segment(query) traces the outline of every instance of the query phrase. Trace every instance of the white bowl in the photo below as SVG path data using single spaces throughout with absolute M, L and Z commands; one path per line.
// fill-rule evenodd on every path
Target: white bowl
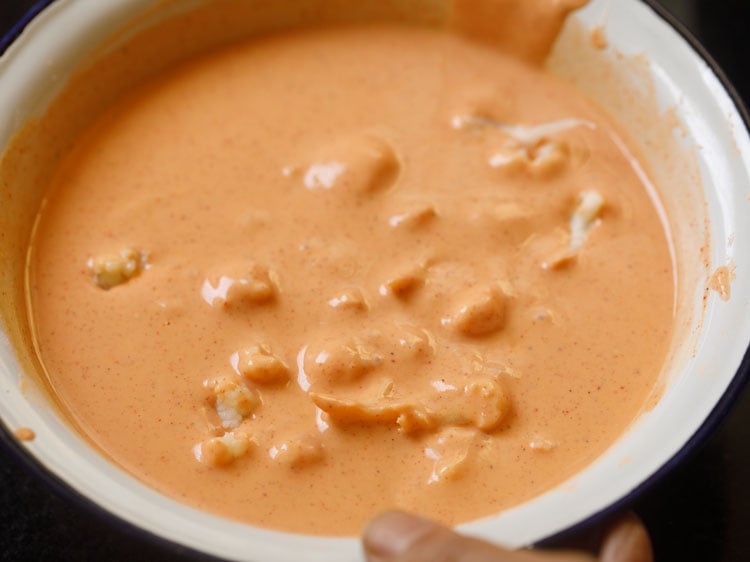
M 746 352 L 750 341 L 750 149 L 746 115 L 701 48 L 670 25 L 647 3 L 637 0 L 595 0 L 575 18 L 589 27 L 604 23 L 610 46 L 625 54 L 641 54 L 636 59 L 591 51 L 572 65 L 565 49 L 574 49 L 576 31 L 571 27 L 553 59 L 553 68 L 575 82 L 619 118 L 638 144 L 644 145 L 666 129 L 670 138 L 658 149 L 644 152 L 671 220 L 680 271 L 677 335 L 663 377 L 663 396 L 598 460 L 567 482 L 523 505 L 460 527 L 462 531 L 513 546 L 528 545 L 621 507 L 636 491 L 663 474 L 711 431 L 729 407 L 748 375 Z M 193 549 L 234 560 L 351 562 L 362 558 L 358 540 L 295 535 L 251 527 L 201 512 L 158 494 L 106 460 L 70 427 L 37 377 L 25 374 L 34 370 L 34 352 L 29 342 L 22 286 L 24 249 L 41 192 L 33 189 L 35 177 L 30 173 L 25 184 L 0 185 L 0 263 L 0 308 L 6 329 L 0 334 L 0 411 L 8 436 L 14 428 L 29 426 L 36 432 L 36 439 L 17 448 L 52 478 L 113 515 L 153 535 Z M 97 46 L 118 31 L 118 41 L 128 40 L 134 29 L 122 34 L 123 25 L 138 18 L 140 28 L 203 3 L 199 0 L 182 1 L 136 0 L 57 0 L 35 17 L 0 60 L 0 147 L 5 147 L 30 119 L 43 113 L 61 90 L 72 70 L 94 53 L 108 52 Z M 703 301 L 709 271 L 729 263 L 737 268 L 730 301 L 726 303 L 712 293 Z M 626 90 L 646 92 L 645 99 L 674 110 L 657 121 L 647 118 L 660 110 L 655 107 L 636 107 L 625 97 L 612 96 L 612 68 Z M 440 0 L 419 0 L 425 11 L 441 4 Z M 706 264 L 699 253 L 700 246 L 710 247 L 710 264 Z M 682 130 L 668 131 L 678 121 Z

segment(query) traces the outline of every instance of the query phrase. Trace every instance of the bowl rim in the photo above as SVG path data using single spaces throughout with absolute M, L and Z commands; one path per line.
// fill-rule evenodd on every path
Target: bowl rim
M 740 364 L 726 389 L 709 414 L 690 438 L 658 469 L 632 490 L 613 503 L 565 529 L 534 544 L 538 546 L 547 546 L 563 541 L 569 536 L 576 535 L 612 517 L 634 503 L 636 499 L 654 487 L 678 466 L 696 455 L 718 429 L 748 385 L 750 378 L 750 341 Z M 639 0 L 650 8 L 662 19 L 679 34 L 714 73 L 737 110 L 745 129 L 750 132 L 750 115 L 743 99 L 725 72 L 692 31 L 673 14 L 656 0 Z
M 196 560 L 223 562 L 225 559 L 210 554 L 178 543 L 128 521 L 118 516 L 78 491 L 50 470 L 27 449 L 20 444 L 0 416 L 0 447 L 14 458 L 22 467 L 26 469 L 38 480 L 44 483 L 51 492 L 64 501 L 68 501 L 125 535 L 131 536 L 174 555 L 180 555 Z M 0 37 L 0 57 L 10 48 L 31 22 L 58 0 L 37 0 L 5 34 Z
M 534 546 L 551 546 L 562 543 L 569 537 L 575 536 L 608 520 L 629 506 L 639 497 L 651 489 L 680 464 L 693 457 L 715 432 L 726 417 L 750 380 L 750 342 L 748 342 L 741 362 L 722 395 L 694 433 L 677 451 L 656 470 L 634 488 L 615 501 L 585 518 L 535 543 Z M 49 469 L 16 439 L 0 417 L 0 446 L 60 498 L 71 502 L 126 535 L 133 536 L 172 554 L 185 556 L 194 559 L 222 561 L 227 560 L 208 553 L 176 542 L 120 517 L 77 490 Z M 721 67 L 691 30 L 657 0 L 637 0 L 649 8 L 681 37 L 714 74 L 735 108 L 746 131 L 750 132 L 750 115 L 743 99 Z M 33 20 L 58 0 L 38 0 L 0 39 L 0 57 L 8 50 Z
M 0 38 L 0 57 L 8 48 L 19 36 L 34 18 L 56 0 L 38 0 L 26 13 L 22 15 L 20 19 Z

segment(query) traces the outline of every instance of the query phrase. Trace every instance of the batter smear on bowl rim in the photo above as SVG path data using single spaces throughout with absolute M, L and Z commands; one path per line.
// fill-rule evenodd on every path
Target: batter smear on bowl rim
M 198 57 L 129 92 L 80 138 L 62 164 L 40 214 L 30 257 L 30 297 L 39 352 L 56 393 L 86 435 L 121 467 L 165 494 L 208 511 L 259 526 L 295 532 L 332 535 L 356 534 L 373 513 L 396 506 L 455 524 L 495 513 L 530 499 L 573 475 L 601 454 L 636 417 L 656 383 L 672 333 L 673 263 L 660 209 L 642 182 L 618 125 L 576 90 L 545 72 L 541 65 L 567 13 L 584 2 L 456 0 L 450 30 L 380 22 L 304 29 L 264 36 Z

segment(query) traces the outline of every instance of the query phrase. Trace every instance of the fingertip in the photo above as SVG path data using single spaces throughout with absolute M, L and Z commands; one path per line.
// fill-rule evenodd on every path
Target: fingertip
M 381 560 L 386 560 L 391 557 L 395 557 L 408 551 L 416 543 L 427 534 L 431 532 L 436 528 L 436 524 L 424 518 L 398 511 L 388 511 L 377 516 L 368 523 L 363 532 L 363 545 L 368 556 Z
M 653 553 L 651 541 L 647 530 L 642 521 L 633 513 L 629 513 L 617 522 L 607 533 L 604 540 L 600 555 L 600 562 L 653 562 Z

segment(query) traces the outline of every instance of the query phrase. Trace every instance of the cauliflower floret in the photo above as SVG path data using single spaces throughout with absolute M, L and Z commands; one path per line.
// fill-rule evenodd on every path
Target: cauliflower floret
M 306 365 L 306 371 L 314 383 L 323 382 L 327 384 L 335 384 L 348 383 L 360 379 L 380 366 L 384 358 L 359 338 L 353 338 L 343 342 L 334 340 L 323 345 L 313 356 L 313 360 Z
M 537 175 L 548 175 L 561 169 L 568 162 L 570 153 L 567 143 L 549 138 L 572 129 L 583 127 L 595 129 L 596 125 L 589 121 L 574 118 L 570 118 L 533 125 L 509 124 L 478 115 L 457 115 L 452 118 L 453 128 L 460 130 L 478 130 L 490 128 L 502 131 L 509 139 L 505 146 L 490 157 L 489 163 L 492 168 L 501 168 L 511 171 L 527 171 Z
M 554 441 L 548 439 L 536 437 L 529 441 L 529 446 L 532 450 L 545 453 L 551 451 L 557 447 L 558 443 Z
M 452 427 L 443 431 L 429 443 L 424 449 L 425 456 L 434 462 L 432 471 L 427 481 L 428 484 L 435 484 L 448 480 L 457 480 L 464 476 L 471 463 L 475 449 L 483 445 L 476 430 Z
M 596 125 L 592 122 L 575 118 L 568 118 L 534 125 L 508 124 L 485 117 L 476 115 L 457 115 L 452 118 L 452 127 L 457 130 L 472 129 L 493 128 L 502 131 L 512 138 L 519 144 L 525 146 L 534 146 L 544 141 L 547 137 L 580 127 L 595 129 Z
M 341 139 L 333 144 L 323 148 L 313 158 L 313 162 L 306 167 L 302 179 L 306 188 L 315 191 L 341 190 L 362 196 L 386 190 L 397 181 L 401 168 L 401 164 L 397 155 L 390 143 L 376 135 L 367 133 L 360 135 Z M 286 175 L 297 175 L 292 172 Z
M 252 448 L 253 442 L 249 436 L 245 433 L 240 431 L 228 432 L 219 437 L 212 437 L 195 446 L 193 450 L 195 456 L 198 461 L 210 467 L 225 467 L 231 464 L 236 460 L 248 454 Z
M 532 170 L 538 174 L 545 174 L 554 172 L 560 169 L 567 161 L 569 157 L 569 153 L 568 144 L 561 142 L 556 142 L 548 140 L 544 140 L 533 147 L 530 152 Z
M 435 395 L 421 398 L 417 397 L 407 400 L 388 397 L 358 398 L 344 398 L 311 392 L 310 397 L 314 404 L 329 415 L 334 422 L 345 425 L 354 424 L 397 426 L 400 432 L 409 435 L 424 431 L 432 431 L 438 428 L 448 426 L 470 426 L 485 433 L 489 433 L 495 430 L 506 420 L 511 407 L 510 399 L 500 383 L 492 377 L 471 382 L 459 389 L 448 384 Z
M 224 428 L 233 429 L 239 426 L 243 420 L 251 415 L 262 404 L 258 393 L 239 382 L 227 377 L 223 377 L 209 382 L 205 385 L 212 390 L 216 412 L 221 420 Z
M 426 204 L 417 206 L 412 209 L 393 216 L 389 219 L 390 226 L 394 228 L 401 227 L 415 228 L 424 225 L 438 216 L 435 208 L 431 205 Z
M 436 426 L 436 421 L 433 415 L 424 408 L 416 406 L 411 406 L 403 410 L 396 420 L 396 423 L 401 433 L 408 435 L 433 430 Z
M 488 432 L 497 428 L 506 417 L 510 409 L 510 399 L 498 381 L 493 379 L 486 380 L 474 381 L 465 386 L 464 391 L 465 409 L 473 425 L 483 431 Z
M 405 298 L 415 290 L 424 284 L 424 267 L 418 266 L 406 270 L 395 275 L 383 283 L 379 290 L 380 294 L 384 296 L 390 294 L 398 298 Z
M 541 264 L 544 269 L 560 270 L 574 263 L 587 238 L 588 232 L 598 224 L 600 214 L 605 205 L 605 200 L 599 192 L 592 190 L 580 192 L 577 204 L 569 220 L 569 230 L 567 247 L 557 249 L 551 256 Z M 558 244 L 562 246 L 562 241 Z
M 569 249 L 571 253 L 575 253 L 579 251 L 583 245 L 590 230 L 594 226 L 605 203 L 603 196 L 595 190 L 588 190 L 580 193 L 577 205 L 569 220 L 570 234 L 570 244 Z
M 311 164 L 307 169 L 304 176 L 304 184 L 307 188 L 312 190 L 317 189 L 330 189 L 334 187 L 338 179 L 346 170 L 346 165 L 341 162 L 335 161 L 325 161 Z
M 290 371 L 286 363 L 279 357 L 273 353 L 268 345 L 263 344 L 259 344 L 243 350 L 234 355 L 232 359 L 232 363 L 239 375 L 255 383 L 262 384 L 270 384 L 282 382 L 288 380 Z
M 223 274 L 215 285 L 206 278 L 201 289 L 201 294 L 204 300 L 212 307 L 230 307 L 244 304 L 257 305 L 265 304 L 274 300 L 278 291 L 278 283 L 275 273 L 262 265 L 252 262 L 247 269 L 238 276 L 234 277 Z
M 361 311 L 366 311 L 368 307 L 367 303 L 360 289 L 349 289 L 344 291 L 335 297 L 331 298 L 328 302 L 329 306 L 335 309 L 345 309 Z
M 494 153 L 489 160 L 489 165 L 493 168 L 499 168 L 510 172 L 523 171 L 530 172 L 535 175 L 549 175 L 561 169 L 568 159 L 569 152 L 566 144 L 544 139 L 533 145 L 523 145 L 515 141 L 510 142 L 500 150 Z
M 487 377 L 471 381 L 462 388 L 458 388 L 448 385 L 425 403 L 440 425 L 465 426 L 472 426 L 486 433 L 491 432 L 498 428 L 507 417 L 511 407 L 510 398 L 497 378 Z
M 435 353 L 436 344 L 433 335 L 425 329 L 412 325 L 401 323 L 397 341 L 399 348 L 413 356 L 431 358 Z
M 364 424 L 397 425 L 402 432 L 409 434 L 420 430 L 432 428 L 434 424 L 429 412 L 420 405 L 387 401 L 376 401 L 371 403 L 350 399 L 346 399 L 314 393 L 310 393 L 310 397 L 316 406 L 325 412 L 336 422 L 342 424 Z
M 507 297 L 499 287 L 491 287 L 491 288 L 469 296 L 466 303 L 462 305 L 456 313 L 442 320 L 443 325 L 448 326 L 467 336 L 480 337 L 488 335 L 499 330 L 504 326 L 506 317 L 506 305 Z
M 290 439 L 272 447 L 269 451 L 269 455 L 273 460 L 290 468 L 303 468 L 321 462 L 324 457 L 324 451 L 323 446 L 319 437 L 311 435 L 304 435 L 298 438 Z
M 88 260 L 88 267 L 93 277 L 94 282 L 103 289 L 108 290 L 118 285 L 125 283 L 139 274 L 146 265 L 146 258 L 144 254 L 132 248 L 124 248 L 117 254 L 112 254 L 102 255 Z

